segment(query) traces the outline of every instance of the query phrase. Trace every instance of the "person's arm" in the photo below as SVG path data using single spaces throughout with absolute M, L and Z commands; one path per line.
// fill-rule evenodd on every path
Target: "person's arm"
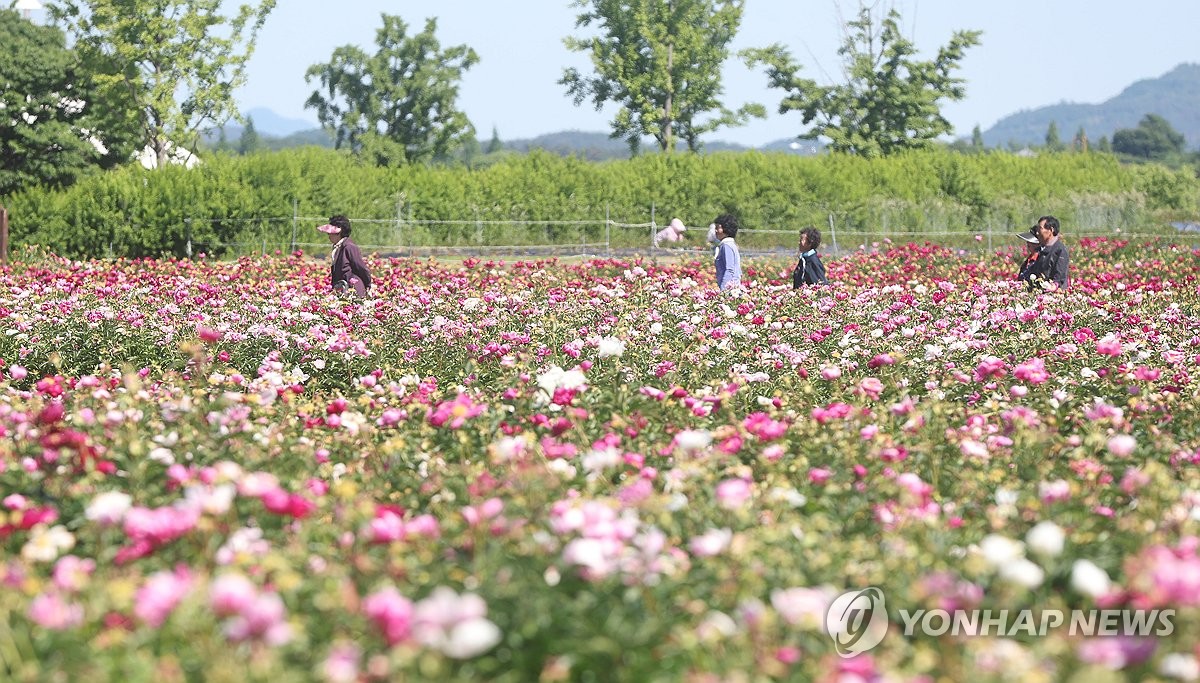
M 725 289 L 730 286 L 738 284 L 738 278 L 734 276 L 741 273 L 740 255 L 739 251 L 730 245 L 722 244 L 721 247 L 726 260 L 726 267 L 720 285 L 720 289 Z
M 1067 250 L 1064 246 L 1052 261 L 1047 275 L 1048 279 L 1054 282 L 1060 290 L 1067 287 L 1068 281 L 1069 258 Z
M 351 272 L 355 275 L 363 282 L 364 286 L 369 287 L 371 283 L 371 277 L 360 250 L 356 244 L 348 242 L 344 248 L 348 264 Z

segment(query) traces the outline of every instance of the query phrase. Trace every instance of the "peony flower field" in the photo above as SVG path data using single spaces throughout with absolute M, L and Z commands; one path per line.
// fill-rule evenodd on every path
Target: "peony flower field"
M 71 261 L 38 254 L 0 272 L 0 678 L 15 681 L 673 681 L 1196 680 L 1200 675 L 1200 450 L 1200 252 L 1165 240 L 1138 243 L 1108 238 L 1071 241 L 1072 289 L 1032 293 L 1015 280 L 1017 253 L 972 254 L 927 244 L 882 245 L 826 261 L 833 286 L 792 291 L 788 261 L 750 259 L 741 297 L 715 291 L 711 260 L 449 261 L 372 258 L 375 289 L 363 300 L 331 295 L 326 264 L 299 253 L 228 262 L 197 260 Z M 941 607 L 1020 610 L 1173 609 L 1170 634 L 905 635 L 899 611 Z M 837 655 L 824 616 L 836 595 L 870 586 L 886 594 L 889 631 L 877 647 L 849 659 Z

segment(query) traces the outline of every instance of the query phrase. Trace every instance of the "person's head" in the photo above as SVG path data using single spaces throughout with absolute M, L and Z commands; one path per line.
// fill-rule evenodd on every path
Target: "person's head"
M 820 246 L 821 240 L 821 234 L 819 230 L 811 226 L 803 228 L 800 232 L 800 237 L 799 246 L 802 251 L 815 250 Z
M 352 234 L 350 220 L 344 215 L 333 215 L 329 220 L 329 224 L 339 228 L 340 233 L 336 233 L 342 238 L 348 238 Z
M 1038 238 L 1040 244 L 1045 245 L 1049 243 L 1059 236 L 1060 230 L 1059 220 L 1052 216 L 1043 216 L 1037 220 L 1035 236 Z
M 722 214 L 716 218 L 713 222 L 716 228 L 716 235 L 719 240 L 727 237 L 732 238 L 736 238 L 739 227 L 737 219 L 732 214 Z

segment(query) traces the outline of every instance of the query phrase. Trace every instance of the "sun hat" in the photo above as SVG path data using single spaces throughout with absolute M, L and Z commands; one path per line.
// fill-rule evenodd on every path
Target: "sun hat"
M 1040 241 L 1036 236 L 1036 226 L 1030 228 L 1030 230 L 1018 233 L 1015 235 L 1019 238 L 1030 244 L 1038 243 Z
M 317 226 L 317 230 L 324 233 L 331 234 L 338 234 L 341 232 L 341 228 L 331 224 L 326 224 Z
M 686 227 L 681 220 L 677 218 L 673 218 L 669 225 L 670 228 L 678 232 L 686 231 Z

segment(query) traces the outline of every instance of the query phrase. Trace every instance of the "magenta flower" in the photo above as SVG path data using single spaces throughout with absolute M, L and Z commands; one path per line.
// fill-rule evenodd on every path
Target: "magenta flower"
M 160 626 L 183 599 L 191 589 L 192 579 L 189 571 L 184 566 L 172 571 L 160 571 L 151 576 L 136 593 L 134 613 L 143 622 L 154 627 Z
M 84 615 L 83 607 L 77 604 L 66 601 L 57 593 L 52 592 L 40 594 L 31 601 L 27 613 L 28 617 L 39 626 L 51 630 L 63 630 L 76 627 L 82 624 Z
M 719 507 L 729 510 L 740 509 L 748 503 L 752 496 L 752 484 L 745 479 L 737 478 L 724 480 L 717 485 L 715 493 Z
M 413 604 L 393 587 L 389 586 L 368 596 L 363 602 L 363 612 L 379 631 L 390 646 L 406 641 L 410 637 L 413 618 Z
M 466 420 L 482 414 L 486 410 L 486 405 L 475 403 L 467 394 L 459 394 L 453 401 L 441 402 L 429 413 L 428 420 L 429 424 L 438 427 L 446 426 L 451 429 L 459 429 L 465 424 Z

